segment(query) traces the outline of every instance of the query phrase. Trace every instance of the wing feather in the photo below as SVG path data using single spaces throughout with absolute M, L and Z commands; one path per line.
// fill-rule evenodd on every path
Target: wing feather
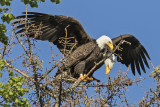
M 135 60 L 136 67 L 139 74 L 140 76 L 141 74 L 139 64 L 137 57 Z
M 149 68 L 149 66 L 146 58 L 143 52 L 142 51 L 141 55 L 144 62 L 147 67 Z
M 131 62 L 131 69 L 133 74 L 135 75 L 135 67 L 133 59 Z
M 54 43 L 59 49 L 60 50 L 64 49 L 64 45 L 60 43 L 59 42 L 59 38 L 64 38 L 66 37 L 66 33 L 65 28 L 67 29 L 67 38 L 74 38 L 74 40 L 70 40 L 71 42 L 76 41 L 76 46 L 74 46 L 74 48 L 71 46 L 67 46 L 68 48 L 66 49 L 71 50 L 69 49 L 75 50 L 76 48 L 77 47 L 92 40 L 85 31 L 79 21 L 74 18 L 66 16 L 60 15 L 51 15 L 42 13 L 32 12 L 27 12 L 27 16 L 26 15 L 25 16 L 26 12 L 23 12 L 24 15 L 20 16 L 17 17 L 18 21 L 13 22 L 12 24 L 16 25 L 15 28 L 17 30 L 16 34 L 23 33 L 27 30 L 27 32 L 28 36 L 34 38 L 38 40 L 47 40 Z M 35 31 L 34 33 L 33 30 L 36 31 L 34 30 L 39 29 L 38 36 Z M 25 20 L 23 20 L 27 17 L 28 21 L 25 22 Z M 25 26 L 27 25 L 28 27 Z M 63 51 L 62 52 L 64 55 Z
M 126 35 L 121 35 L 117 37 L 112 39 L 114 45 L 118 45 L 122 39 L 123 40 L 124 40 L 131 43 L 132 44 L 129 44 L 125 43 L 120 46 L 123 49 L 121 50 L 116 50 L 115 52 L 117 56 L 117 60 L 123 64 L 126 64 L 124 65 L 129 66 L 131 63 L 131 69 L 133 74 L 135 75 L 135 67 L 140 76 L 141 74 L 140 68 L 142 69 L 145 74 L 146 71 L 143 63 L 143 61 L 148 68 L 149 68 L 148 62 L 147 61 L 147 57 L 150 61 L 150 58 L 147 51 L 146 50 L 143 46 L 138 40 L 138 39 L 134 37 L 135 36 L 128 34 L 124 34 Z M 118 57 L 121 56 L 121 58 Z
M 142 61 L 141 55 L 140 54 L 138 61 L 139 59 L 140 65 L 144 73 L 146 73 L 146 71 L 144 65 Z
M 146 55 L 149 60 L 150 58 L 145 48 L 142 46 L 142 49 L 145 54 Z

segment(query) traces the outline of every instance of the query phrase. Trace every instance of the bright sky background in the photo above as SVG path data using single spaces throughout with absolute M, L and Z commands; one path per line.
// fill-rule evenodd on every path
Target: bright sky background
M 28 11 L 39 12 L 50 14 L 56 14 L 70 16 L 75 18 L 80 21 L 80 22 L 88 34 L 93 38 L 97 39 L 102 35 L 106 35 L 112 38 L 116 37 L 122 34 L 132 34 L 138 38 L 140 42 L 141 42 L 148 52 L 151 58 L 151 60 L 154 66 L 160 65 L 160 50 L 159 46 L 160 36 L 160 0 L 104 0 L 62 0 L 60 4 L 57 5 L 51 2 L 41 3 L 38 8 L 31 8 L 29 7 Z M 153 79 L 148 76 L 153 69 L 150 65 L 151 69 L 147 69 L 147 74 L 142 73 L 142 77 L 146 78 L 142 83 L 143 88 L 139 86 L 134 85 L 130 87 L 127 93 L 127 97 L 129 97 L 129 102 L 132 103 L 137 102 L 142 99 L 145 91 L 148 91 L 144 88 L 148 88 L 155 85 L 153 83 Z M 20 13 L 25 11 L 25 5 L 19 2 L 19 0 L 14 0 L 12 7 L 11 5 L 13 14 L 17 15 L 17 16 L 22 14 Z M 40 51 L 42 56 L 48 58 L 48 53 L 50 53 L 49 43 L 40 41 L 37 45 L 42 48 Z M 105 71 L 105 66 L 101 68 L 93 75 L 104 82 L 108 75 L 104 75 Z M 110 74 L 113 78 L 116 74 L 117 76 L 117 72 L 122 66 L 122 70 L 124 73 L 127 69 L 125 66 L 119 63 L 116 63 Z M 133 76 L 130 69 L 128 76 L 132 78 L 136 78 L 140 77 L 137 72 L 135 77 Z M 57 51 L 56 47 L 53 48 Z

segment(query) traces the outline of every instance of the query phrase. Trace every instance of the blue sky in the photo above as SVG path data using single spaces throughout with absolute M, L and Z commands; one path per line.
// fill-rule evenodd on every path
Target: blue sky
M 113 38 L 122 34 L 131 34 L 137 37 L 142 44 L 146 48 L 151 58 L 151 60 L 154 66 L 157 66 L 160 65 L 160 55 L 159 41 L 160 40 L 160 1 L 159 0 L 95 0 L 94 2 L 93 0 L 62 0 L 61 3 L 57 5 L 48 1 L 46 3 L 39 3 L 39 7 L 38 8 L 31 8 L 29 7 L 28 11 L 41 12 L 50 14 L 66 15 L 66 16 L 70 16 L 75 18 L 80 21 L 80 22 L 86 31 L 93 38 L 97 39 L 98 37 L 100 37 L 101 35 L 106 35 L 109 36 L 110 38 Z M 147 73 L 146 74 L 142 73 L 142 77 L 145 77 L 146 79 L 142 82 L 143 88 L 140 87 L 140 85 L 138 87 L 136 85 L 129 87 L 128 92 L 127 92 L 127 97 L 129 97 L 129 102 L 135 103 L 134 102 L 138 102 L 138 100 L 142 99 L 145 91 L 147 91 L 146 88 L 148 88 L 155 85 L 153 79 L 149 77 L 150 72 L 154 69 L 150 65 L 151 69 L 147 69 Z M 46 64 L 47 66 L 48 62 L 47 61 L 49 58 L 48 58 L 48 54 L 50 54 L 49 42 L 43 42 L 41 41 L 37 43 L 38 47 L 40 47 L 40 57 L 45 57 L 48 58 L 47 60 L 44 60 L 44 64 Z M 11 6 L 13 14 L 18 15 L 21 15 L 21 12 L 24 12 L 25 11 L 25 5 L 22 4 L 19 1 L 17 2 L 17 0 L 13 2 L 13 4 Z M 123 65 L 119 63 L 116 63 L 113 70 L 110 73 L 110 75 L 113 77 L 117 75 L 117 72 L 121 67 L 123 72 L 125 72 L 128 69 Z M 94 75 L 95 76 L 103 81 L 105 81 L 105 78 L 107 78 L 107 75 L 104 75 L 105 72 L 105 67 L 104 66 L 97 71 Z M 140 77 L 137 73 L 136 76 L 134 76 L 132 75 L 131 70 L 129 71 L 128 76 L 133 79 L 133 78 L 137 78 Z M 54 53 L 58 53 L 58 50 L 54 47 Z M 135 93 L 136 93 L 136 96 L 135 96 Z

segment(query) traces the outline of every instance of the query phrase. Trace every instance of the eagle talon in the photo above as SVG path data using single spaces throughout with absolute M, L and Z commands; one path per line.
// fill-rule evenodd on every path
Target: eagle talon
M 93 77 L 87 77 L 87 80 L 92 81 L 94 80 Z
M 93 81 L 95 79 L 92 77 L 87 77 L 87 75 L 85 74 L 83 75 L 82 73 L 79 78 L 80 79 L 84 81 Z
M 80 79 L 84 81 L 87 81 L 88 79 L 87 77 L 86 79 L 87 75 L 86 74 L 82 75 L 84 74 L 80 74 L 80 77 L 77 79 Z

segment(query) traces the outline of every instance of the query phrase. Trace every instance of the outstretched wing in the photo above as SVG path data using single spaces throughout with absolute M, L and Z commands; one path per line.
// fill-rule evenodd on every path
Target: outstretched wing
M 14 22 L 13 24 L 18 26 L 15 27 L 16 31 L 17 29 L 16 34 L 20 33 L 24 33 L 24 31 L 27 36 L 34 38 L 38 40 L 48 40 L 49 42 L 53 42 L 58 47 L 60 51 L 64 54 L 64 50 L 73 50 L 77 47 L 92 40 L 85 31 L 79 21 L 74 18 L 66 16 L 60 15 L 51 15 L 42 13 L 32 12 L 27 12 L 27 15 L 18 16 L 17 19 L 21 19 L 19 20 Z M 24 20 L 26 17 L 28 18 L 26 19 L 28 20 Z M 26 14 L 24 11 L 23 14 Z
M 122 39 L 123 40 L 124 40 L 132 44 L 129 44 L 125 42 L 120 46 L 121 49 L 116 50 L 115 54 L 117 57 L 117 61 L 121 62 L 121 63 L 126 65 L 127 67 L 131 64 L 132 73 L 135 75 L 135 67 L 136 67 L 139 74 L 140 75 L 141 75 L 140 66 L 141 68 L 145 74 L 146 72 L 144 65 L 145 62 L 145 65 L 149 68 L 148 62 L 147 61 L 147 57 L 150 61 L 150 58 L 146 50 L 143 46 L 134 36 L 129 34 L 124 34 L 126 35 L 122 35 L 118 37 L 112 39 L 114 45 L 118 45 Z

